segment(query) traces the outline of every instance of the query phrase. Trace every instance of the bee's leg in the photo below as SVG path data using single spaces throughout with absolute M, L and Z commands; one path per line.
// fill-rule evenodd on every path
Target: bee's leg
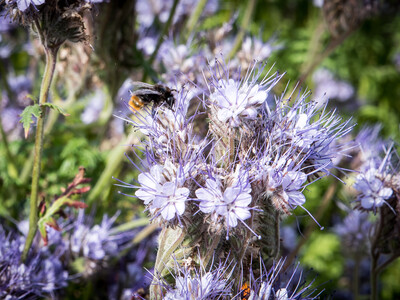
M 155 105 L 153 105 L 151 110 L 151 114 L 153 118 L 155 117 L 157 110 L 157 106 Z

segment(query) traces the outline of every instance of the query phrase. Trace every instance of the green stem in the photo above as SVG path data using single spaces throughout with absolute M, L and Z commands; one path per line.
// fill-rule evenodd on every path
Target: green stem
M 190 17 L 187 23 L 186 34 L 182 36 L 186 37 L 185 38 L 185 40 L 190 37 L 206 5 L 208 1 L 209 0 L 202 0 L 198 1 L 197 5 Z
M 34 154 L 34 160 L 32 174 L 32 182 L 30 202 L 29 231 L 27 236 L 25 246 L 21 258 L 22 262 L 26 260 L 29 249 L 30 249 L 37 230 L 38 214 L 38 200 L 39 184 L 40 172 L 41 158 L 43 147 L 44 126 L 45 108 L 43 107 L 40 115 L 37 119 L 37 123 L 35 139 Z M 39 100 L 39 104 L 42 105 L 46 103 L 51 83 L 54 73 L 56 63 L 58 48 L 45 48 L 46 60 L 46 64 L 41 86 Z M 37 27 L 40 32 L 39 25 Z
M 275 214 L 275 231 L 274 229 L 275 236 L 276 246 L 273 253 L 272 252 L 272 257 L 273 259 L 277 259 L 279 257 L 280 253 L 280 215 L 278 211 L 276 211 Z
M 52 86 L 53 102 L 58 102 L 57 104 L 61 106 L 65 111 L 69 111 L 76 101 L 76 94 L 78 90 L 82 87 L 84 80 L 82 80 L 80 85 L 75 88 L 74 92 L 69 94 L 67 99 L 65 101 L 61 101 L 61 97 L 57 94 L 57 90 L 54 84 Z M 34 159 L 34 152 L 32 151 L 29 157 L 25 162 L 19 177 L 21 184 L 25 184 L 30 177 Z M 44 140 L 51 133 L 57 121 L 60 113 L 56 110 L 50 110 L 49 114 L 46 121 L 44 129 Z
M 114 235 L 122 232 L 134 229 L 138 227 L 141 227 L 149 224 L 149 219 L 147 218 L 140 218 L 142 219 L 138 219 L 130 221 L 131 222 L 124 223 L 114 228 L 110 231 L 110 235 Z
M 164 40 L 164 36 L 167 34 L 172 22 L 173 18 L 175 14 L 176 8 L 179 2 L 179 0 L 174 0 L 169 16 L 169 17 L 159 37 L 154 51 L 151 56 L 149 60 L 148 65 L 152 65 L 155 59 L 159 49 Z M 143 77 L 142 81 L 145 81 L 147 77 L 148 73 L 145 71 L 143 75 Z
M 228 55 L 228 60 L 232 58 L 234 56 L 241 46 L 246 31 L 250 23 L 256 4 L 257 0 L 249 0 L 246 7 L 245 12 L 239 33 L 237 34 L 231 51 Z
M 111 177 L 118 175 L 116 173 L 120 167 L 125 157 L 124 155 L 126 148 L 122 146 L 118 146 L 108 155 L 107 162 L 105 168 L 93 189 L 91 189 L 89 196 L 88 194 L 87 202 L 90 206 L 96 200 L 106 201 L 105 200 L 108 194 L 108 192 L 112 185 Z M 130 145 L 134 139 L 137 134 L 134 130 L 121 144 L 124 145 Z
M 379 220 L 374 231 L 374 237 L 372 238 L 371 247 L 371 261 L 370 278 L 371 296 L 371 300 L 377 300 L 378 298 L 378 278 L 379 274 L 378 269 L 378 261 L 380 256 L 378 247 L 379 237 L 381 236 L 383 227 L 382 208 L 379 208 Z
M 374 254 L 374 252 L 371 256 L 371 273 L 370 277 L 371 291 L 371 300 L 377 300 L 378 298 L 378 286 L 377 288 L 378 282 L 378 272 L 376 271 L 377 267 L 378 260 L 379 258 L 379 254 Z
M 215 251 L 217 248 L 221 240 L 221 235 L 219 234 L 217 234 L 212 237 L 212 241 L 211 245 L 205 250 L 207 251 L 204 258 L 202 260 L 202 265 L 205 269 L 213 257 L 215 255 Z
M 150 299 L 161 299 L 161 286 L 159 283 L 159 278 L 161 277 L 164 270 L 167 266 L 168 262 L 172 259 L 178 259 L 175 254 L 177 249 L 181 245 L 185 238 L 186 234 L 183 230 L 179 228 L 175 229 L 165 227 L 162 230 L 159 237 L 159 248 L 157 254 L 156 262 L 154 268 L 154 273 L 155 275 L 152 283 L 150 287 Z
M 21 172 L 20 175 L 20 179 L 22 184 L 26 183 L 30 176 L 34 161 L 34 157 L 35 153 L 36 152 L 32 151 L 29 157 L 25 162 Z M 47 118 L 46 123 L 44 126 L 44 131 L 43 135 L 44 135 L 43 139 L 45 139 L 47 135 L 48 136 L 57 120 L 59 115 L 58 111 L 54 110 L 50 110 L 50 111 Z

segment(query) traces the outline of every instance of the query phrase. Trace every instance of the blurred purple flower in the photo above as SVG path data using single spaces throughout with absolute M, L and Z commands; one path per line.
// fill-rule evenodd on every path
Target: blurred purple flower
M 354 187 L 359 193 L 356 201 L 359 205 L 361 209 L 372 211 L 376 213 L 377 208 L 381 207 L 385 204 L 395 213 L 394 208 L 387 202 L 396 192 L 398 184 L 397 180 L 398 176 L 399 157 L 393 146 L 393 143 L 387 147 L 380 141 L 378 139 L 376 144 L 371 143 L 371 147 L 376 149 L 380 146 L 381 147 L 380 151 L 365 156 L 360 167 L 360 172 L 355 181 Z
M 20 114 L 22 113 L 22 109 L 9 107 L 4 109 L 1 112 L 1 120 L 4 131 L 7 133 L 8 137 L 10 140 L 14 140 L 20 138 L 22 134 L 23 129 L 21 124 L 19 124 L 20 118 Z
M 92 123 L 96 121 L 100 118 L 101 114 L 104 110 L 104 108 L 106 100 L 105 101 L 106 96 L 104 92 L 100 89 L 97 89 L 90 97 L 88 101 L 88 105 L 85 106 L 85 109 L 81 115 L 81 119 L 83 123 L 88 124 Z
M 313 76 L 313 80 L 316 86 L 314 90 L 314 98 L 318 103 L 322 103 L 325 101 L 322 99 L 335 99 L 341 102 L 344 102 L 350 99 L 355 95 L 355 91 L 352 85 L 347 82 L 335 79 L 333 75 L 329 70 L 325 69 L 318 69 Z
M 6 235 L 4 228 L 0 226 L 0 297 L 7 299 L 33 299 L 39 297 L 43 297 L 46 295 L 54 295 L 55 291 L 67 285 L 68 273 L 64 268 L 59 258 L 60 253 L 51 253 L 47 247 L 41 249 L 36 253 L 31 250 L 25 263 L 20 263 L 21 256 L 25 241 L 25 237 L 10 233 Z
M 117 256 L 125 243 L 131 240 L 133 236 L 133 232 L 126 232 L 114 235 L 112 227 L 118 215 L 118 213 L 111 218 L 104 214 L 101 224 L 90 227 L 89 223 L 85 218 L 84 214 L 81 210 L 76 220 L 72 225 L 72 230 L 70 238 L 70 245 L 72 253 L 79 256 L 81 255 L 89 259 L 96 260 L 105 260 L 111 257 Z
M 368 213 L 357 210 L 351 210 L 348 215 L 344 218 L 343 222 L 336 225 L 334 229 L 342 241 L 342 246 L 343 250 L 352 255 L 352 257 L 359 259 L 361 254 L 367 256 L 369 253 L 369 236 L 371 233 L 372 223 L 368 219 Z

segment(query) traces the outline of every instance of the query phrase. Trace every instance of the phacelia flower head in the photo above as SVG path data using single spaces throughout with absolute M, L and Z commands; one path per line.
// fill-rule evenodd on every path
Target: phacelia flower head
M 303 191 L 307 184 L 319 178 L 330 174 L 330 169 L 335 167 L 333 159 L 347 151 L 348 146 L 336 142 L 352 129 L 347 122 L 343 123 L 334 111 L 326 112 L 326 107 L 321 111 L 315 103 L 306 101 L 308 93 L 300 94 L 291 105 L 281 97 L 271 104 L 269 94 L 281 75 L 263 76 L 263 66 L 256 63 L 242 75 L 239 70 L 232 72 L 223 62 L 217 61 L 205 72 L 208 87 L 199 98 L 203 101 L 206 111 L 189 115 L 191 99 L 184 89 L 191 89 L 190 85 L 174 93 L 174 107 L 158 106 L 155 112 L 145 111 L 136 113 L 139 121 L 130 121 L 150 139 L 145 144 L 145 160 L 141 161 L 145 170 L 139 176 L 137 185 L 124 185 L 139 188 L 135 195 L 142 200 L 153 218 L 171 225 L 208 224 L 210 232 L 223 232 L 228 238 L 233 228 L 238 232 L 246 228 L 258 237 L 256 221 L 251 229 L 246 222 L 271 203 L 282 215 L 288 215 L 298 206 L 303 208 L 306 201 Z M 206 113 L 210 121 L 205 136 L 196 127 L 195 119 Z
M 171 285 L 156 278 L 158 280 L 160 287 L 163 287 L 166 291 L 165 295 L 162 299 L 175 300 L 192 300 L 227 299 L 231 294 L 232 282 L 227 277 L 229 278 L 229 264 L 225 263 L 219 263 L 207 270 L 202 265 L 198 268 L 180 266 L 178 262 L 175 259 L 174 271 L 175 275 L 175 283 Z
M 383 206 L 387 199 L 388 199 L 392 196 L 393 192 L 391 188 L 385 186 L 385 181 L 381 173 L 376 168 L 371 168 L 364 173 L 359 175 L 358 174 L 354 188 L 360 192 L 361 194 L 358 200 L 359 200 L 362 208 L 366 210 L 371 210 L 375 211 L 379 207 Z
M 247 120 L 254 120 L 257 116 L 257 110 L 266 100 L 270 91 L 280 77 L 272 76 L 268 78 L 264 77 L 259 83 L 259 78 L 263 70 L 262 66 L 253 65 L 244 78 L 240 79 L 234 74 L 233 79 L 229 72 L 223 64 L 216 60 L 216 66 L 211 71 L 212 77 L 208 83 L 210 92 L 209 99 L 209 104 L 212 112 L 211 117 L 219 123 L 226 124 L 230 127 L 237 127 Z
M 372 128 L 366 128 L 362 129 L 356 139 L 360 147 L 360 152 L 356 158 L 356 163 L 359 173 L 354 184 L 354 188 L 359 192 L 356 202 L 359 209 L 376 212 L 377 209 L 385 204 L 394 212 L 396 205 L 388 201 L 399 194 L 400 187 L 398 179 L 399 161 L 399 157 L 393 143 L 381 140 L 378 136 L 380 129 L 379 125 Z
M 303 193 L 307 185 L 324 176 L 331 175 L 331 168 L 340 168 L 332 162 L 337 156 L 345 154 L 350 146 L 337 141 L 349 132 L 351 127 L 340 119 L 334 111 L 327 112 L 325 107 L 321 110 L 315 103 L 306 101 L 309 93 L 301 94 L 291 102 L 283 96 L 273 99 L 270 94 L 273 87 L 282 76 L 277 74 L 263 76 L 263 66 L 256 62 L 242 73 L 240 69 L 232 71 L 227 64 L 217 60 L 203 72 L 207 88 L 196 84 L 197 102 L 188 96 L 192 83 L 174 93 L 175 101 L 172 107 L 161 105 L 152 110 L 144 110 L 136 113 L 137 120 L 130 122 L 149 138 L 142 149 L 145 158 L 140 158 L 140 173 L 136 184 L 122 183 L 124 187 L 137 189 L 135 196 L 142 200 L 151 218 L 163 226 L 160 239 L 160 249 L 155 269 L 162 275 L 172 258 L 161 255 L 164 250 L 193 258 L 197 250 L 206 252 L 217 251 L 218 257 L 226 257 L 232 252 L 239 264 L 250 262 L 253 254 L 261 251 L 274 258 L 279 248 L 279 232 L 275 232 L 281 217 L 290 215 L 297 206 L 306 211 L 306 198 Z M 277 298 L 296 297 L 302 293 L 292 292 L 286 286 L 273 291 Z M 171 297 L 188 299 L 181 290 L 171 292 Z M 177 286 L 186 286 L 186 279 L 176 273 Z M 190 284 L 197 291 L 202 290 L 203 282 L 199 280 Z M 259 294 L 260 287 L 254 295 Z

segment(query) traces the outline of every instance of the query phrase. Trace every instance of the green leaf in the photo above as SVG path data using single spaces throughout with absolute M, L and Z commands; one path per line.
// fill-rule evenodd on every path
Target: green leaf
M 21 118 L 20 122 L 22 123 L 24 128 L 25 138 L 27 138 L 32 122 L 33 124 L 32 115 L 36 117 L 37 118 L 40 116 L 41 110 L 39 105 L 37 104 L 34 105 L 31 105 L 26 107 L 22 113 L 20 114 Z
M 340 241 L 336 235 L 328 232 L 323 233 L 319 232 L 314 232 L 310 238 L 307 246 L 303 248 L 304 253 L 302 259 L 303 264 L 313 268 L 319 273 L 327 276 L 332 279 L 336 279 L 340 277 L 343 272 L 343 262 L 340 257 L 340 249 L 341 245 Z
M 36 98 L 32 95 L 31 94 L 27 94 L 26 97 L 27 98 L 33 101 L 34 104 L 37 104 L 38 102 L 37 98 Z
M 56 110 L 61 114 L 65 116 L 69 116 L 71 114 L 66 113 L 61 107 L 55 104 L 51 103 L 46 103 L 42 104 L 42 106 L 46 106 L 50 108 L 50 109 L 54 109 Z

